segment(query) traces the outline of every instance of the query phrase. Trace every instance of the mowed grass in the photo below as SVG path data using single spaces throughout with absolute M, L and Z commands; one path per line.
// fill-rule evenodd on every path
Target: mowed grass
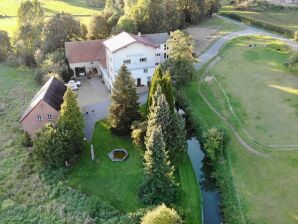
M 108 125 L 106 121 L 100 121 L 96 124 L 91 144 L 93 144 L 95 153 L 96 161 L 91 161 L 90 148 L 86 149 L 82 158 L 72 171 L 69 177 L 69 184 L 89 194 L 98 196 L 110 202 L 115 207 L 125 212 L 129 212 L 134 211 L 138 208 L 142 207 L 142 205 L 138 198 L 138 188 L 142 181 L 143 177 L 142 151 L 136 149 L 128 137 L 120 137 L 115 135 L 110 132 Z M 125 149 L 129 154 L 127 160 L 120 162 L 112 162 L 108 156 L 108 153 L 114 149 Z
M 107 122 L 104 120 L 97 122 L 94 133 L 92 143 L 94 146 L 96 161 L 91 161 L 90 149 L 88 148 L 79 162 L 74 168 L 67 179 L 67 183 L 71 186 L 84 192 L 91 196 L 95 195 L 105 200 L 118 209 L 124 212 L 131 212 L 135 211 L 139 208 L 145 207 L 138 198 L 138 190 L 143 178 L 143 151 L 134 147 L 129 137 L 120 137 L 115 135 L 110 132 Z M 191 164 L 186 154 L 186 157 L 177 169 L 177 177 L 180 181 L 180 197 L 177 202 L 177 206 L 183 209 L 187 223 L 192 224 L 201 223 L 201 199 L 198 184 Z M 128 159 L 123 162 L 112 162 L 107 155 L 110 151 L 117 148 L 122 148 L 127 150 L 129 154 Z
M 83 0 L 66 0 L 62 1 L 58 0 L 40 0 L 46 16 L 46 20 L 53 15 L 60 12 L 64 12 L 72 14 L 76 19 L 80 21 L 86 25 L 88 25 L 90 21 L 92 15 L 97 14 L 103 9 L 101 8 L 95 8 L 91 7 Z M 0 29 L 8 32 L 12 37 L 17 25 L 17 11 L 22 0 L 0 0 Z M 3 16 L 10 16 L 1 18 L 1 14 Z
M 279 26 L 294 31 L 298 31 L 298 10 L 296 9 L 271 10 L 266 10 L 258 12 L 254 11 L 244 10 L 245 11 L 240 10 L 236 10 L 232 7 L 234 6 L 227 5 L 222 8 L 222 12 L 230 13 L 250 18 L 267 23 Z
M 252 36 L 239 38 L 228 43 L 221 54 L 222 60 L 213 67 L 210 75 L 216 77 L 223 87 L 231 101 L 231 103 L 241 121 L 251 136 L 261 142 L 268 145 L 298 145 L 298 76 L 294 75 L 287 71 L 283 64 L 288 60 L 292 52 L 289 47 L 278 41 L 265 37 L 256 37 Z M 214 81 L 208 84 L 214 96 L 226 109 L 226 116 L 232 117 L 227 105 L 227 101 L 219 87 L 218 83 Z M 250 44 L 256 44 L 256 47 L 249 47 Z
M 230 161 L 230 170 L 235 182 L 234 185 L 240 200 L 240 208 L 244 214 L 246 222 L 278 224 L 283 223 L 297 223 L 298 219 L 298 205 L 296 200 L 298 193 L 298 177 L 297 173 L 298 167 L 298 151 L 274 152 L 267 153 L 267 157 L 262 157 L 248 152 L 237 140 L 230 130 L 229 132 L 231 138 L 227 147 L 228 157 Z M 203 87 L 196 81 L 185 90 L 189 104 L 192 110 L 192 115 L 193 119 L 201 124 L 203 128 L 216 127 L 223 127 L 229 130 L 227 126 L 214 114 L 199 95 L 198 90 L 200 88 L 204 95 L 208 97 L 212 104 L 215 108 L 222 109 L 220 113 L 224 114 L 224 109 L 217 99 L 215 95 L 210 94 L 211 92 L 208 86 Z M 242 74 L 242 65 L 245 61 L 230 63 L 230 69 L 233 70 L 233 65 L 237 64 L 239 74 Z M 246 40 L 241 39 L 232 41 L 228 48 L 232 50 L 239 47 L 236 43 Z M 262 90 L 263 86 L 259 86 L 256 93 L 257 94 Z M 242 97 L 232 96 L 241 102 Z M 280 116 L 272 121 L 273 122 L 284 116 L 281 113 Z M 228 160 L 222 165 L 229 167 Z M 291 74 L 285 74 L 285 79 Z M 201 71 L 198 75 L 199 77 L 202 73 Z M 243 87 L 242 91 L 247 91 Z M 275 105 L 272 103 L 271 108 Z M 240 219 L 238 223 L 242 223 Z M 238 84 L 243 84 L 243 81 Z M 266 63 L 264 67 L 268 66 Z
M 177 169 L 177 172 L 180 178 L 180 190 L 181 188 L 180 198 L 178 201 L 177 205 L 183 209 L 185 215 L 185 219 L 184 221 L 188 224 L 198 224 L 202 222 L 202 212 L 201 214 L 202 209 L 201 204 L 202 206 L 202 201 L 201 197 L 200 190 L 192 165 L 189 159 L 187 154 L 186 153 L 184 161 L 181 163 Z

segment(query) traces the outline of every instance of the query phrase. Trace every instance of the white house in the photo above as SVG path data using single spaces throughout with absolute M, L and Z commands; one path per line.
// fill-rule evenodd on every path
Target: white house
M 114 81 L 122 65 L 125 64 L 131 72 L 137 86 L 149 86 L 155 67 L 159 64 L 164 62 L 168 57 L 167 53 L 168 49 L 166 43 L 169 38 L 168 33 L 161 33 L 140 35 L 140 33 L 137 35 L 130 34 L 126 32 L 123 32 L 104 41 L 98 40 L 91 41 L 71 42 L 65 43 L 66 56 L 72 69 L 74 70 L 76 78 L 85 76 L 91 71 L 98 72 L 102 77 L 105 83 L 110 90 L 112 89 Z

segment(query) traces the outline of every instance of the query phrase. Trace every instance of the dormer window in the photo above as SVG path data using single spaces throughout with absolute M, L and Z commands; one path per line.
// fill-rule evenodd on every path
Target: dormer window
M 37 115 L 37 119 L 38 121 L 42 121 L 42 116 L 41 115 Z

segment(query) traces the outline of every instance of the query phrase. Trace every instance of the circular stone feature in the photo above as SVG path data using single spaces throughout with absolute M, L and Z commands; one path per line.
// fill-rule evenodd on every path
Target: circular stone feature
M 128 152 L 124 149 L 115 149 L 113 150 L 108 154 L 109 158 L 113 161 L 124 161 L 128 156 Z

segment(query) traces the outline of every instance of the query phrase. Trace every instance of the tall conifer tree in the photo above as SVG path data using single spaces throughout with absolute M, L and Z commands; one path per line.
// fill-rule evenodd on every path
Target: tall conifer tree
M 144 156 L 145 164 L 144 162 L 145 170 L 145 179 L 143 184 L 141 185 L 139 193 L 140 199 L 147 205 L 156 205 L 164 202 L 164 203 L 168 204 L 174 202 L 176 198 L 177 186 L 173 173 L 174 169 L 170 164 L 167 151 L 165 149 L 165 144 L 163 140 L 163 136 L 161 127 L 158 124 L 153 130 L 149 132 L 147 137 L 146 144 L 146 151 Z
M 109 109 L 109 115 L 108 120 L 111 127 L 114 132 L 120 134 L 126 134 L 129 132 L 132 122 L 139 117 L 139 111 L 138 113 L 139 105 L 138 100 L 139 98 L 137 94 L 135 82 L 130 73 L 125 65 L 123 65 L 120 70 L 119 74 L 118 74 L 114 83 L 111 97 L 112 101 L 111 105 Z

